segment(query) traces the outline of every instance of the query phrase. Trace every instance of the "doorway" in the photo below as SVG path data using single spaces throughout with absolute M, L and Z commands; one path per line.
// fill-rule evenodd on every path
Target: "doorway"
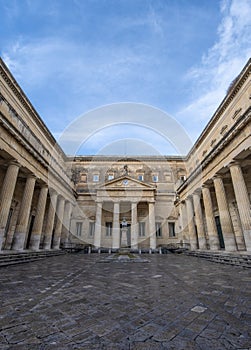
M 218 216 L 216 216 L 215 219 L 216 226 L 219 240 L 220 247 L 221 249 L 225 249 L 224 239 L 223 237 L 221 225 L 220 221 L 220 217 Z

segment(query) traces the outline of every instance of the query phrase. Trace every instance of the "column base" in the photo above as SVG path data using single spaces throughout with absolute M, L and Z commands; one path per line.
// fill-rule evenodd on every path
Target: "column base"
M 12 250 L 22 250 L 24 249 L 24 245 L 26 234 L 27 233 L 21 232 L 17 232 L 14 234 L 14 238 L 12 246 Z

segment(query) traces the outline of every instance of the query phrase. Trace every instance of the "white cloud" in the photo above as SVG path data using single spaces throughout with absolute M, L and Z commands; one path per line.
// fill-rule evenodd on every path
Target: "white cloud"
M 222 1 L 221 6 L 222 18 L 218 28 L 218 39 L 215 43 L 201 59 L 201 64 L 190 69 L 186 77 L 187 81 L 191 83 L 191 88 L 193 91 L 194 99 L 176 115 L 182 119 L 185 125 L 192 122 L 197 122 L 197 137 L 201 129 L 210 118 L 225 95 L 228 88 L 231 82 L 239 73 L 251 55 L 251 32 L 250 28 L 251 20 L 251 2 L 248 0 L 233 0 L 231 1 Z

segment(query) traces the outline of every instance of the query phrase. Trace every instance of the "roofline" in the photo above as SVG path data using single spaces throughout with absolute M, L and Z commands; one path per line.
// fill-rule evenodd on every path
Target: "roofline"
M 188 153 L 186 158 L 188 159 L 196 149 L 202 142 L 202 141 L 207 133 L 211 130 L 215 123 L 221 116 L 233 99 L 238 92 L 241 87 L 247 79 L 251 71 L 251 58 L 249 58 L 249 59 L 237 77 L 233 80 L 232 85 L 229 86 L 227 93 L 222 101 L 203 130 L 191 149 Z
M 14 93 L 25 108 L 32 116 L 35 120 L 45 131 L 47 136 L 54 146 L 56 145 L 56 146 L 64 158 L 68 158 L 67 157 L 65 153 L 52 134 L 30 101 L 23 90 L 20 86 L 17 81 L 12 74 L 8 67 L 5 63 L 1 57 L 0 58 L 0 66 L 2 69 L 2 74 L 4 79 L 11 88 Z

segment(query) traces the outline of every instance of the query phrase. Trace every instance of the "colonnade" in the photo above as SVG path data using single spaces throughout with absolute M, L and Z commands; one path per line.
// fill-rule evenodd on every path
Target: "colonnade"
M 234 161 L 229 164 L 229 169 L 237 207 L 240 219 L 242 235 L 237 237 L 234 231 L 233 223 L 229 208 L 229 205 L 224 184 L 224 178 L 220 175 L 216 174 L 212 179 L 215 192 L 219 216 L 221 230 L 224 242 L 224 247 L 226 251 L 246 250 L 251 251 L 251 208 L 249 196 L 242 169 L 240 163 Z M 210 186 L 205 183 L 202 187 L 186 197 L 179 207 L 182 220 L 183 232 L 187 226 L 190 245 L 191 250 L 198 249 L 205 250 L 203 249 L 218 250 L 221 248 L 215 217 Z M 203 221 L 202 202 L 204 206 L 204 215 L 205 219 Z
M 60 244 L 64 244 L 68 240 L 70 224 L 70 220 L 72 209 L 72 203 L 64 198 L 61 194 L 57 193 L 54 189 L 49 188 L 46 183 L 42 184 L 33 174 L 28 174 L 25 179 L 25 183 L 15 225 L 11 246 L 11 250 L 22 250 L 27 248 L 32 250 L 45 249 L 59 249 Z M 17 161 L 11 161 L 8 165 L 1 188 L 0 199 L 0 250 L 4 250 L 6 240 L 8 240 L 10 217 L 10 212 L 21 166 Z M 30 225 L 30 221 L 35 185 L 39 186 L 39 193 L 37 201 L 34 219 L 32 226 Z M 28 232 L 30 229 L 28 245 L 27 244 Z M 49 199 L 49 206 L 46 211 L 46 206 Z
M 120 217 L 120 202 L 118 201 L 113 203 L 113 212 L 112 235 L 112 248 L 116 249 L 120 248 L 121 244 Z M 139 238 L 138 225 L 138 202 L 134 201 L 130 203 L 131 221 L 131 248 L 138 249 Z M 155 216 L 155 201 L 148 201 L 148 230 L 146 233 L 146 238 L 150 237 L 150 249 L 156 249 L 156 239 Z M 98 248 L 102 246 L 102 223 L 103 201 L 97 201 L 96 206 L 96 219 L 95 223 L 94 246 Z

